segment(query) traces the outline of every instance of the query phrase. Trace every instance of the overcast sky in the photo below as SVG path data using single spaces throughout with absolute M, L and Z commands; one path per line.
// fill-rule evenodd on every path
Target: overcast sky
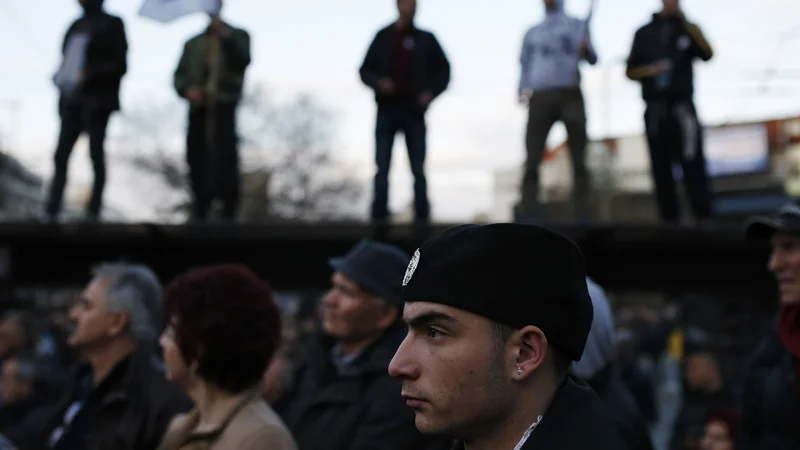
M 429 181 L 436 219 L 446 220 L 468 219 L 477 212 L 490 210 L 493 170 L 519 165 L 523 159 L 522 135 L 525 111 L 514 102 L 522 33 L 544 15 L 540 0 L 420 0 L 417 25 L 435 32 L 454 67 L 450 88 L 435 104 L 429 114 Z M 309 91 L 337 113 L 338 121 L 337 147 L 339 156 L 370 174 L 373 158 L 374 103 L 370 92 L 361 85 L 356 73 L 367 47 L 377 29 L 395 18 L 395 0 L 227 0 L 225 16 L 230 23 L 247 29 L 252 35 L 253 64 L 247 75 L 249 83 L 262 83 L 280 96 Z M 795 0 L 683 0 L 687 16 L 700 25 L 717 52 L 713 63 L 698 65 L 696 102 L 705 123 L 794 115 L 800 108 L 800 72 L 795 57 L 800 49 L 800 33 L 790 34 L 800 16 L 800 3 Z M 56 109 L 57 93 L 50 80 L 59 62 L 59 49 L 66 27 L 80 13 L 76 0 L 0 0 L 0 59 L 0 127 L 12 130 L 4 137 L 20 158 L 48 177 L 59 124 Z M 659 7 L 659 0 L 598 0 L 591 31 L 600 59 L 598 66 L 583 70 L 591 136 L 639 133 L 643 108 L 637 85 L 625 80 L 621 63 L 628 52 L 634 31 Z M 122 108 L 138 109 L 175 100 L 170 80 L 184 41 L 204 27 L 207 19 L 199 15 L 164 26 L 136 16 L 141 0 L 106 0 L 107 9 L 125 20 L 130 47 L 128 74 L 123 81 Z M 404 147 L 398 142 L 393 171 L 392 205 L 405 205 L 412 198 Z M 116 177 L 112 166 L 108 201 L 125 209 L 134 219 L 147 216 L 136 208 L 135 192 L 124 177 Z M 89 165 L 85 143 L 78 144 L 70 170 L 74 180 L 88 180 Z M 766 93 L 759 93 L 760 72 L 773 65 L 778 71 Z M 568 12 L 584 17 L 588 9 L 589 0 L 567 0 Z M 563 132 L 559 125 L 550 137 L 558 140 Z M 120 119 L 111 122 L 113 136 Z M 20 108 L 8 109 L 14 101 Z

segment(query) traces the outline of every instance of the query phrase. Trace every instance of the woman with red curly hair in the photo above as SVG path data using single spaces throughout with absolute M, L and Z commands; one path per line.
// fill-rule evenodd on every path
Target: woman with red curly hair
M 233 449 L 244 450 L 268 448 L 274 450 L 296 450 L 296 445 L 289 431 L 279 417 L 264 401 L 261 394 L 261 380 L 279 345 L 281 329 L 280 314 L 269 285 L 244 266 L 236 265 L 218 265 L 191 270 L 173 280 L 166 288 L 164 302 L 164 315 L 168 325 L 160 340 L 164 353 L 167 377 L 184 387 L 196 406 L 192 411 L 173 420 L 159 450 Z

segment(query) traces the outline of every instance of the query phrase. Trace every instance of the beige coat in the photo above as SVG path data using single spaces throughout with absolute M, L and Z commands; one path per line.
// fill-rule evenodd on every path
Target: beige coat
M 288 429 L 277 414 L 268 405 L 259 394 L 248 395 L 227 414 L 227 418 L 220 427 L 213 431 L 198 433 L 194 431 L 199 420 L 199 414 L 196 409 L 182 415 L 176 416 L 171 423 L 158 450 L 297 450 L 295 442 Z

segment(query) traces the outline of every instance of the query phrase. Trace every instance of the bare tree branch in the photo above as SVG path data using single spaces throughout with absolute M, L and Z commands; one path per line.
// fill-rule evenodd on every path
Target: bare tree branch
M 241 102 L 238 119 L 243 171 L 241 217 L 243 221 L 255 222 L 275 220 L 323 220 L 353 218 L 353 207 L 363 194 L 361 185 L 348 174 L 348 168 L 339 163 L 333 156 L 335 121 L 333 114 L 308 95 L 302 94 L 285 104 L 275 104 L 262 86 L 257 86 L 248 90 Z M 172 220 L 186 216 L 190 197 L 185 165 L 182 158 L 184 145 L 183 128 L 183 108 L 176 103 L 161 106 L 135 109 L 125 115 L 122 130 L 117 140 L 124 149 L 125 161 L 136 173 L 148 175 L 153 185 L 172 194 L 158 196 L 162 201 L 156 208 L 160 218 Z M 142 195 L 152 195 L 145 188 Z

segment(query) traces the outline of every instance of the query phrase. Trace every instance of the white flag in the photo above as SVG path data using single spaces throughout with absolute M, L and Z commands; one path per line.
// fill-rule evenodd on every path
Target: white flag
M 161 22 L 170 22 L 187 15 L 194 13 L 204 13 L 213 15 L 218 14 L 221 8 L 221 0 L 145 0 L 139 12 L 140 16 L 146 17 Z

